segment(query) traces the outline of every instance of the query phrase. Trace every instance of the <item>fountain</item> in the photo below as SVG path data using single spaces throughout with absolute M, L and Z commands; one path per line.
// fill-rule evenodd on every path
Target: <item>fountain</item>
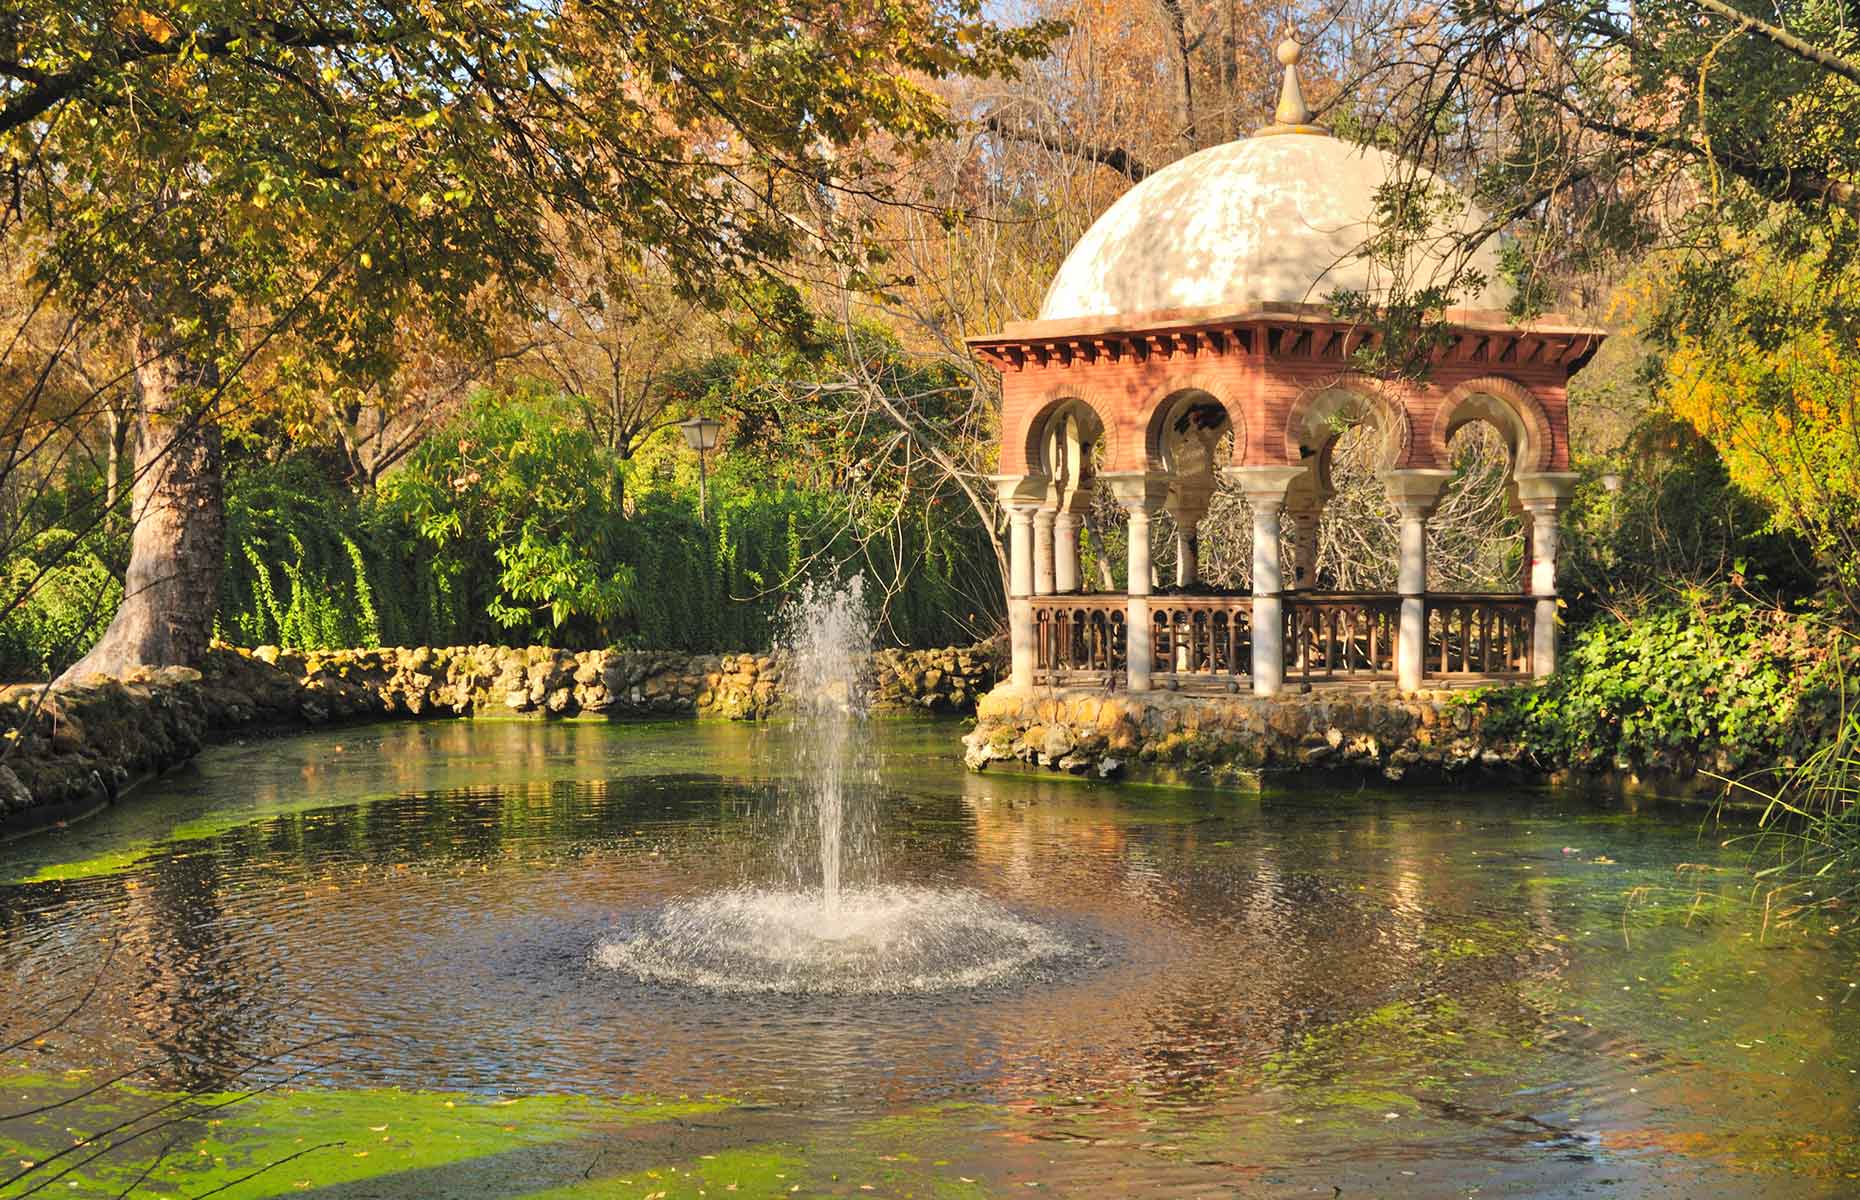
M 786 614 L 783 642 L 796 725 L 792 784 L 784 789 L 783 838 L 775 859 L 783 877 L 776 886 L 743 886 L 670 902 L 633 918 L 595 947 L 594 964 L 649 982 L 732 992 L 827 993 L 925 992 L 969 988 L 1006 981 L 1070 956 L 1075 950 L 1064 937 L 972 889 L 884 883 L 873 818 L 881 773 L 868 720 L 871 619 L 861 579 L 836 587 L 805 585 Z

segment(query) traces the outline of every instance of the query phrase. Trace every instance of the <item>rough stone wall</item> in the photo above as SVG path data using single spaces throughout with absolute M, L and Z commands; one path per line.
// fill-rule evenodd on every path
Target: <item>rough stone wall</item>
M 1190 696 L 1164 691 L 1135 695 L 1092 689 L 1017 691 L 1003 687 L 981 698 L 975 729 L 964 739 L 966 763 L 978 771 L 997 761 L 1019 762 L 1071 773 L 1118 774 L 1133 767 L 1162 769 L 1240 786 L 1257 786 L 1261 770 L 1292 768 L 1335 770 L 1388 780 L 1438 779 L 1474 769 L 1523 777 L 1547 775 L 1524 746 L 1485 735 L 1479 703 L 1445 691 L 1404 696 L 1390 691 L 1325 691 L 1285 695 L 1270 701 L 1247 696 Z
M 782 656 L 763 654 L 702 655 L 657 651 L 589 651 L 474 646 L 321 652 L 215 649 L 202 672 L 179 667 L 136 672 L 121 681 L 97 677 L 56 693 L 31 684 L 0 689 L 0 832 L 107 802 L 138 780 L 184 762 L 213 739 L 247 730 L 312 726 L 343 720 L 436 716 L 606 717 L 691 716 L 746 720 L 767 718 L 783 707 L 788 681 Z M 1003 648 L 994 644 L 929 651 L 886 651 L 873 655 L 874 698 L 881 709 L 957 713 L 969 711 L 1003 672 Z

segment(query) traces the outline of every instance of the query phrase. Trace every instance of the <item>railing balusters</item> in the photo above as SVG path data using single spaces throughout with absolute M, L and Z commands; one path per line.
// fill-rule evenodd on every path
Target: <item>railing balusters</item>
M 1435 594 L 1427 596 L 1425 628 L 1428 643 L 1423 659 L 1430 665 L 1429 674 L 1438 677 L 1499 677 L 1528 675 L 1530 630 L 1534 621 L 1535 603 L 1534 599 L 1501 592 L 1497 594 Z
M 1283 598 L 1286 676 L 1305 684 L 1330 679 L 1387 679 L 1395 675 L 1401 598 L 1393 595 L 1287 593 Z M 1440 678 L 1528 675 L 1535 600 L 1508 594 L 1436 594 L 1426 597 L 1423 656 L 1429 674 Z M 1152 596 L 1152 672 L 1163 687 L 1203 682 L 1229 685 L 1251 674 L 1251 597 L 1242 596 Z M 1104 675 L 1127 668 L 1126 597 L 1109 595 L 1038 597 L 1034 605 L 1036 679 L 1044 684 L 1062 682 L 1072 673 Z
M 1394 673 L 1395 639 L 1400 597 L 1374 594 L 1321 594 L 1300 592 L 1285 594 L 1287 674 L 1305 684 L 1324 679 L 1391 678 Z

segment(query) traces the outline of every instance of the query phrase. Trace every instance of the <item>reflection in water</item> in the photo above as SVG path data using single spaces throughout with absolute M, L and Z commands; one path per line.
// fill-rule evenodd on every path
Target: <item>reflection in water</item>
M 199 1084 L 287 1044 L 341 1029 L 374 1035 L 367 1052 L 321 1070 L 319 1084 L 601 1094 L 726 1092 L 836 1121 L 949 1099 L 1028 1103 L 1045 1133 L 1092 1143 L 1179 1143 L 1212 1162 L 1241 1145 L 1295 1146 L 1299 1160 L 1346 1154 L 1375 1130 L 1377 1154 L 1452 1154 L 1495 1163 L 1712 1151 L 1755 1158 L 1808 1144 L 1829 1163 L 1853 1162 L 1859 1010 L 1845 933 L 1757 940 L 1743 914 L 1677 880 L 1676 864 L 1729 862 L 1690 825 L 1520 798 L 1244 800 L 960 771 L 948 726 L 886 725 L 886 788 L 872 793 L 875 838 L 898 888 L 986 898 L 992 910 L 1027 914 L 1073 951 L 1008 984 L 971 993 L 809 996 L 722 994 L 636 982 L 589 963 L 591 949 L 673 897 L 725 894 L 775 871 L 783 729 L 479 723 L 355 731 L 208 754 L 197 771 L 56 840 L 0 847 L 0 879 L 44 874 L 60 854 L 71 877 L 0 886 L 0 995 L 72 995 L 102 971 L 98 994 L 45 1051 L 59 1065 L 121 1068 L 159 1055 L 164 1080 Z M 1386 1141 L 1418 1121 L 1435 1122 L 1427 1145 Z

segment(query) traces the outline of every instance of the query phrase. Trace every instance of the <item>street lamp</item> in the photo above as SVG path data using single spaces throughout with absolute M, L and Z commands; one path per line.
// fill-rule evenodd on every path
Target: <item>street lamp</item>
M 709 417 L 694 417 L 679 423 L 679 427 L 689 447 L 698 453 L 700 464 L 700 522 L 707 525 L 707 490 L 706 453 L 716 447 L 721 428 L 721 422 Z

